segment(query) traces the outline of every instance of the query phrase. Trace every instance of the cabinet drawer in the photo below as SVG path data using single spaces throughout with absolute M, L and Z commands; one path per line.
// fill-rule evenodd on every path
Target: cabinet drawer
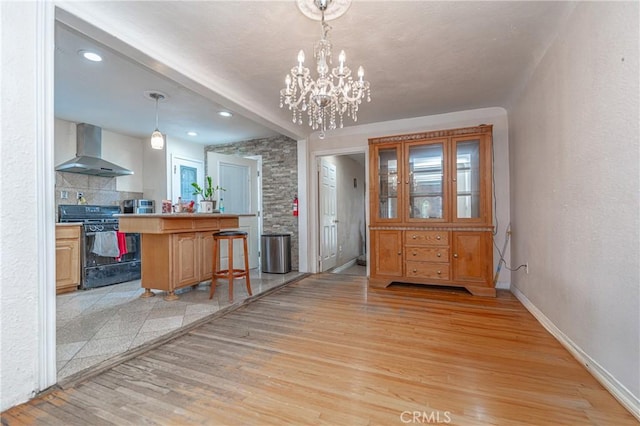
M 405 252 L 407 257 L 406 261 L 420 261 L 448 263 L 449 261 L 449 247 L 406 247 Z
M 73 238 L 80 238 L 80 232 L 81 226 L 56 226 L 55 233 L 56 239 Z
M 440 263 L 422 262 L 406 261 L 406 273 L 407 277 L 416 277 L 434 279 L 449 280 L 449 263 Z
M 206 219 L 194 220 L 194 224 L 196 229 L 220 229 L 219 219 L 215 218 L 208 218 L 210 219 Z
M 405 231 L 405 245 L 449 245 L 449 231 L 417 231 Z
M 182 218 L 176 219 L 166 220 L 162 221 L 162 229 L 166 231 L 185 230 L 189 230 L 193 229 L 193 220 L 188 218 Z

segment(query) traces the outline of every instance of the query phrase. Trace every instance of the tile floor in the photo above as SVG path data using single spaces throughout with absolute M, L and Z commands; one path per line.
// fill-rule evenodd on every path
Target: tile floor
M 163 292 L 156 292 L 158 296 L 144 299 L 139 297 L 143 292 L 139 280 L 89 290 L 78 291 L 57 296 L 57 372 L 59 380 L 98 364 L 107 359 L 139 346 L 160 336 L 178 329 L 230 305 L 228 298 L 228 283 L 220 280 L 212 300 L 208 299 L 210 287 L 207 281 L 194 289 L 189 287 L 177 293 L 181 299 L 169 302 L 163 299 Z M 252 293 L 256 295 L 294 279 L 303 274 L 296 272 L 285 274 L 267 274 L 252 270 L 251 277 Z M 234 303 L 238 303 L 247 298 L 246 287 L 242 279 L 234 283 Z

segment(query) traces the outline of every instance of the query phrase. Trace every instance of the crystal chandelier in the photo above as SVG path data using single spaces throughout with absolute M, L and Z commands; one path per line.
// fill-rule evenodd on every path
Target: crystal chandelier
M 343 127 L 343 118 L 345 114 L 357 123 L 357 112 L 364 97 L 370 103 L 370 83 L 364 79 L 364 70 L 362 66 L 359 67 L 356 80 L 345 63 L 347 57 L 343 49 L 339 54 L 337 67 L 330 69 L 332 62 L 331 44 L 328 38 L 328 33 L 331 28 L 325 21 L 325 12 L 332 0 L 314 0 L 314 4 L 321 12 L 322 38 L 314 45 L 314 57 L 316 61 L 316 68 L 318 76 L 316 80 L 311 78 L 309 69 L 303 66 L 305 58 L 303 49 L 298 54 L 298 64 L 292 68 L 285 80 L 286 87 L 280 91 L 280 108 L 287 106 L 292 113 L 292 121 L 301 125 L 303 112 L 307 113 L 309 126 L 314 130 L 321 130 L 320 136 L 323 137 L 325 131 Z

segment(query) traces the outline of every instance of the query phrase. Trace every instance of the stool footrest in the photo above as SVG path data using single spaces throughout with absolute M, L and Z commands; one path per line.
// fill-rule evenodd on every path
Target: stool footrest
M 239 278 L 247 276 L 249 272 L 242 269 L 234 269 L 231 271 L 231 275 L 235 278 Z M 228 278 L 230 274 L 229 270 L 220 270 L 222 271 L 218 271 L 214 274 L 216 278 Z

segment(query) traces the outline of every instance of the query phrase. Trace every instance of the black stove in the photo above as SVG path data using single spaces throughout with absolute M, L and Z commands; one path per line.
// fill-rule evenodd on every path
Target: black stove
M 82 223 L 82 254 L 81 259 L 82 271 L 81 288 L 85 289 L 104 286 L 139 279 L 141 274 L 140 235 L 135 233 L 126 233 L 122 234 L 118 232 L 118 218 L 113 216 L 121 212 L 119 206 L 83 205 L 59 205 L 58 212 L 59 223 Z
M 64 223 L 106 223 L 117 223 L 118 219 L 113 215 L 121 213 L 119 206 L 84 205 L 59 205 L 59 222 Z

